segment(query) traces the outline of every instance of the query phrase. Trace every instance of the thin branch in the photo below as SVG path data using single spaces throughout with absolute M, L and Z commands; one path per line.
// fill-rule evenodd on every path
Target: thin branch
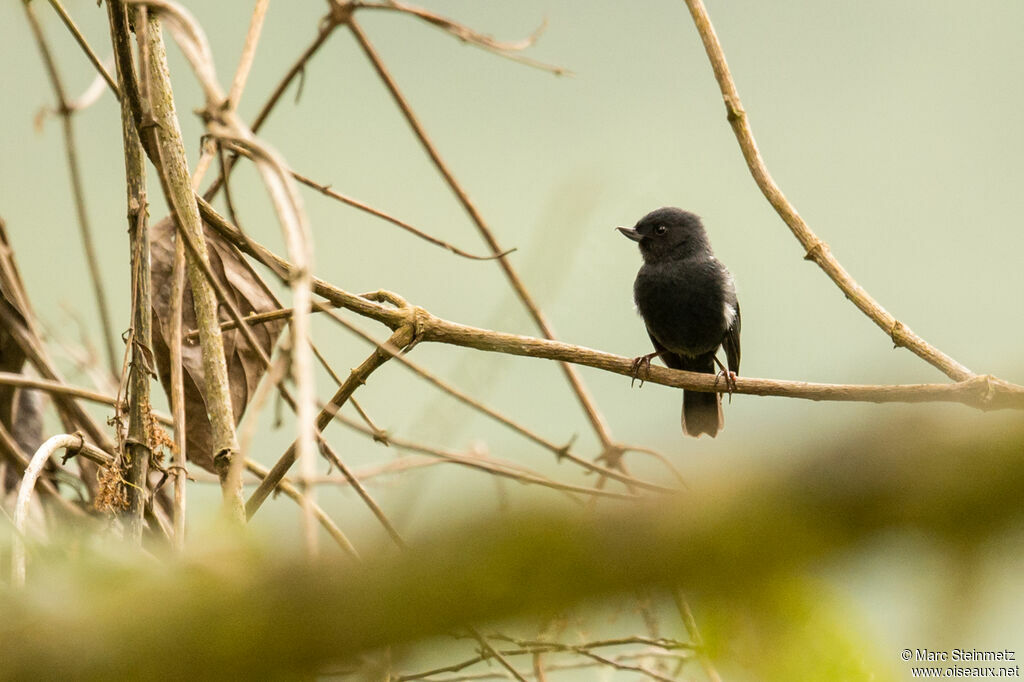
M 323 431 L 330 422 L 334 413 L 340 408 L 360 385 L 364 384 L 369 375 L 391 358 L 390 354 L 378 349 L 371 354 L 360 366 L 352 371 L 349 377 L 338 390 L 325 408 L 321 410 L 316 420 L 316 431 Z M 297 444 L 293 443 L 275 464 L 267 476 L 252 494 L 246 504 L 246 517 L 251 518 L 294 463 L 297 455 Z M 389 340 L 395 346 L 404 347 L 411 343 L 413 336 L 412 328 L 407 326 L 396 331 Z M 321 439 L 321 445 L 325 444 Z
M 326 196 L 380 218 L 397 226 L 428 242 L 445 249 L 455 254 L 471 260 L 495 260 L 516 251 L 515 247 L 501 253 L 488 255 L 476 255 L 463 250 L 445 241 L 431 235 L 405 221 L 391 215 L 366 203 L 336 191 L 329 185 L 321 184 L 291 169 L 291 177 Z M 232 146 L 232 150 L 241 156 L 251 158 L 251 154 L 236 146 Z
M 389 520 L 383 510 L 344 462 L 336 453 L 325 440 L 321 439 L 318 444 L 322 453 L 342 474 L 378 520 L 399 549 L 405 549 L 407 544 L 393 524 Z
M 505 251 L 462 186 L 458 182 L 427 134 L 425 129 L 372 45 L 357 23 L 351 18 L 348 23 L 349 28 L 430 158 L 463 207 L 494 254 L 499 255 Z M 615 448 L 609 429 L 592 398 L 574 368 L 566 363 L 561 363 L 561 367 L 606 452 Z M 515 292 L 544 336 L 549 339 L 554 339 L 555 335 L 543 314 L 532 298 L 519 276 L 507 258 L 502 257 L 497 260 Z
M 226 100 L 221 107 L 226 110 L 237 111 L 239 102 L 253 64 L 257 47 L 269 4 L 269 0 L 256 0 L 252 13 L 246 37 L 233 80 Z M 202 153 L 193 176 L 193 188 L 198 188 L 210 164 L 217 155 L 221 153 L 221 147 L 216 140 L 210 137 L 205 137 L 203 142 Z M 224 162 L 221 158 L 222 177 L 226 179 L 227 175 L 223 175 Z
M 352 474 L 361 482 L 403 473 L 411 470 L 436 466 L 446 463 L 445 460 L 427 456 L 407 456 L 391 460 L 382 464 L 364 467 L 352 470 Z M 350 487 L 350 481 L 342 475 L 328 475 L 317 475 L 313 481 L 319 485 L 328 485 L 346 487 Z M 201 470 L 190 474 L 190 480 L 199 483 L 215 483 L 220 480 L 214 475 Z M 249 483 L 256 484 L 262 479 L 257 478 Z
M 581 655 L 618 670 L 640 673 L 649 678 L 661 682 L 676 682 L 675 678 L 670 678 L 650 669 L 638 664 L 634 665 L 615 660 L 595 653 L 590 651 L 582 651 Z
M 491 634 L 490 638 L 508 642 L 529 650 L 530 653 L 537 651 L 558 651 L 577 652 L 584 650 L 631 645 L 641 645 L 666 650 L 693 649 L 693 644 L 673 639 L 658 637 L 631 636 L 605 639 L 591 641 L 580 644 L 570 644 L 546 640 L 534 640 L 514 638 L 499 634 Z
M 544 438 L 483 403 L 469 396 L 431 373 L 387 342 L 379 342 L 371 336 L 346 320 L 331 309 L 319 308 L 334 320 L 366 341 L 378 346 L 391 354 L 395 359 L 422 378 L 466 405 L 516 432 L 553 453 L 559 461 L 565 459 L 590 471 L 599 473 L 615 480 L 642 488 L 667 493 L 674 493 L 678 491 L 637 479 L 615 470 L 593 463 L 570 452 L 571 441 L 565 445 L 559 446 Z
M 62 381 L 45 379 L 7 372 L 0 372 L 0 384 L 40 390 L 49 393 L 69 396 L 108 406 L 115 406 L 119 403 L 115 397 L 89 389 L 68 384 Z M 157 413 L 158 420 L 169 425 L 171 421 L 168 415 Z
M 183 306 L 186 271 L 186 261 L 184 239 L 177 239 L 175 246 L 174 261 L 172 265 L 168 332 L 169 348 L 171 406 L 174 425 L 174 496 L 173 509 L 174 545 L 179 552 L 184 550 L 187 495 L 186 489 L 187 433 L 184 381 L 183 348 L 182 344 Z
M 477 470 L 525 484 L 533 484 L 576 495 L 617 499 L 635 500 L 639 497 L 633 494 L 613 492 L 596 488 L 563 483 L 547 478 L 536 472 L 513 463 L 473 454 L 463 454 L 444 449 L 424 445 L 389 435 L 389 444 L 402 451 L 418 453 L 437 458 L 447 462 Z M 354 430 L 373 437 L 373 431 L 342 415 L 335 414 L 334 419 Z
M 106 83 L 116 99 L 121 100 L 121 94 L 119 86 L 98 57 L 59 0 L 49 0 L 49 4 L 55 10 L 98 73 Z
M 73 198 L 86 261 L 100 318 L 109 368 L 112 374 L 116 375 L 119 366 L 114 338 L 114 329 L 108 305 L 85 202 L 85 193 L 77 156 L 77 148 L 71 110 L 65 88 L 40 25 L 30 2 L 22 2 L 33 34 L 40 50 L 50 83 L 57 99 L 57 112 L 61 118 Z
M 269 0 L 256 0 L 252 13 L 246 39 L 230 89 L 226 106 L 233 110 L 236 110 L 253 64 L 257 47 L 269 5 Z
M 761 156 L 726 61 L 724 53 L 702 0 L 685 0 L 701 38 L 721 91 L 727 110 L 727 116 L 752 176 L 763 194 L 805 249 L 805 259 L 814 261 L 840 289 L 848 299 L 890 337 L 895 347 L 905 347 L 955 381 L 961 381 L 973 378 L 977 375 L 949 356 L 926 342 L 886 310 L 857 283 L 832 254 L 827 244 L 815 235 L 772 178 Z
M 292 65 L 270 95 L 251 125 L 251 129 L 255 134 L 260 130 L 288 87 L 296 77 L 304 73 L 306 64 L 319 50 L 341 22 L 332 20 L 330 14 L 321 24 L 316 36 Z M 233 167 L 237 156 L 227 162 L 225 169 L 209 187 L 203 195 L 207 201 L 211 200 L 223 184 L 227 175 Z
M 316 519 L 336 542 L 340 548 L 353 558 L 359 560 L 359 554 L 350 541 L 318 504 L 311 505 Z M 288 479 L 284 478 L 278 484 L 278 489 L 300 505 L 304 505 L 301 494 L 291 483 Z M 261 479 L 265 478 L 269 472 L 266 468 L 251 460 L 246 460 L 245 465 L 246 469 Z
M 692 647 L 685 643 L 667 639 L 656 639 L 641 637 L 626 637 L 614 639 L 593 641 L 575 645 L 557 642 L 536 640 L 521 640 L 493 633 L 489 638 L 508 642 L 517 646 L 517 649 L 503 649 L 499 652 L 505 656 L 537 655 L 544 653 L 571 653 L 582 654 L 595 649 L 635 644 L 648 646 L 666 650 L 687 649 Z M 447 672 L 457 672 L 487 660 L 490 656 L 484 652 L 471 658 L 449 665 L 422 672 L 397 676 L 394 682 L 408 682 L 432 677 Z M 603 660 L 594 662 L 603 665 L 609 665 Z M 555 665 L 551 669 L 558 669 Z M 586 666 L 591 667 L 593 663 Z
M 141 544 L 145 509 L 149 460 L 152 456 L 150 425 L 151 406 L 150 377 L 154 374 L 152 342 L 152 295 L 148 209 L 144 153 L 128 101 L 124 98 L 120 100 L 122 134 L 125 165 L 127 215 L 131 266 L 131 326 L 128 352 L 131 358 L 129 382 L 129 421 L 126 447 L 122 452 L 128 459 L 128 473 L 126 491 L 128 498 L 126 536 L 136 544 Z M 118 71 L 118 82 L 123 85 L 127 79 Z M 180 540 L 175 532 L 175 541 Z
M 30 465 L 31 457 L 23 451 L 20 445 L 4 424 L 0 422 L 0 455 L 4 456 L 10 464 L 17 467 L 17 472 L 22 473 Z M 86 512 L 81 508 L 62 496 L 54 481 L 46 477 L 40 479 L 39 484 L 44 492 L 64 511 L 80 519 L 87 516 Z
M 251 128 L 254 133 L 258 132 L 262 127 L 288 87 L 296 77 L 304 74 L 307 63 L 319 50 L 330 36 L 341 24 L 329 15 L 321 23 L 317 35 L 296 60 L 281 79 L 253 121 Z M 215 192 L 217 188 L 211 187 L 207 192 Z
M 511 674 L 513 678 L 522 682 L 527 682 L 526 678 L 520 673 L 516 669 L 508 660 L 504 655 L 491 645 L 483 635 L 474 627 L 468 627 L 469 631 L 481 646 L 485 656 L 492 657 Z
M 490 52 L 498 56 L 535 68 L 552 73 L 557 76 L 572 75 L 571 71 L 563 67 L 545 63 L 517 53 L 534 45 L 547 26 L 546 20 L 530 35 L 521 40 L 513 42 L 499 41 L 490 36 L 476 31 L 465 25 L 420 7 L 393 0 L 385 0 L 381 2 L 373 2 L 361 0 L 345 3 L 353 9 L 390 10 L 410 15 L 431 24 L 461 41 Z
M 689 605 L 684 596 L 681 588 L 676 587 L 672 592 L 672 597 L 689 636 L 696 646 L 699 661 L 710 682 L 721 682 L 721 679 L 704 649 L 704 641 L 700 633 L 695 619 Z

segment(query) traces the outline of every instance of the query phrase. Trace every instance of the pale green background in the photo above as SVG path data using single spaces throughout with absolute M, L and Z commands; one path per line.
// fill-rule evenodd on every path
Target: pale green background
M 546 17 L 549 28 L 529 56 L 568 67 L 576 75 L 558 78 L 468 47 L 421 23 L 393 14 L 367 13 L 360 19 L 439 147 L 504 245 L 519 247 L 512 260 L 563 340 L 628 356 L 647 352 L 649 343 L 631 304 L 631 283 L 640 259 L 633 246 L 612 230 L 661 205 L 679 205 L 703 215 L 717 254 L 734 272 L 743 309 L 743 367 L 746 376 L 847 383 L 943 382 L 942 374 L 893 344 L 819 272 L 757 190 L 742 160 L 696 31 L 682 2 L 480 2 L 428 2 L 430 8 L 505 40 L 525 36 Z M 762 152 L 782 190 L 854 277 L 901 321 L 973 370 L 1021 382 L 1022 265 L 1024 4 L 1016 0 L 973 2 L 786 2 L 711 2 L 709 7 Z M 443 185 L 351 37 L 340 30 L 308 67 L 300 103 L 291 89 L 262 133 L 296 169 L 476 253 L 485 248 L 455 200 Z M 58 338 L 78 342 L 70 308 L 94 337 L 96 317 L 69 194 L 59 121 L 51 117 L 37 133 L 32 116 L 54 101 L 19 3 L 0 5 L 0 60 L 4 63 L 0 136 L 0 215 L 6 220 L 33 304 Z M 618 439 L 659 448 L 691 477 L 785 464 L 795 454 L 895 425 L 983 432 L 1020 415 L 983 414 L 958 406 L 878 406 L 737 397 L 726 408 L 726 430 L 714 441 L 679 436 L 679 393 L 653 385 L 634 391 L 621 376 L 581 370 Z M 536 333 L 494 264 L 460 259 L 370 217 L 304 191 L 315 234 L 317 275 L 351 291 L 388 288 L 453 321 L 528 334 Z M 594 438 L 554 364 L 442 347 L 419 347 L 413 356 L 468 391 L 560 443 L 577 433 L 580 454 L 594 455 Z M 930 645 L 932 606 L 949 588 L 931 548 L 902 545 L 896 562 L 883 545 L 837 577 L 864 608 L 882 652 Z M 491 452 L 572 480 L 576 473 L 550 465 L 551 456 L 457 405 L 398 367 L 388 366 L 359 394 L 380 424 L 395 432 L 457 449 L 485 441 Z M 120 132 L 114 100 L 107 96 L 75 118 L 94 230 L 119 331 L 127 326 L 128 292 Z M 430 526 L 452 498 L 491 511 L 494 485 L 477 474 L 436 469 L 376 491 L 406 532 Z M 241 112 L 250 118 L 315 31 L 323 3 L 273 3 Z M 1024 649 L 1019 623 L 1022 586 L 997 550 L 976 620 L 964 626 L 973 645 Z M 191 7 L 210 36 L 221 82 L 230 82 L 248 20 L 249 2 L 221 2 Z M 235 179 L 243 225 L 258 238 L 283 253 L 277 224 L 248 167 Z M 36 2 L 70 92 L 76 96 L 90 83 L 92 70 L 44 2 Z M 172 68 L 191 161 L 197 157 L 199 92 L 179 53 L 172 49 Z M 317 338 L 340 372 L 359 363 L 369 347 L 320 320 Z M 100 53 L 105 56 L 105 8 L 75 0 L 66 5 Z M 367 512 L 332 489 L 321 497 L 353 514 L 343 525 L 357 537 L 381 539 Z M 339 430 L 331 436 L 352 463 L 379 461 L 380 450 Z M 291 432 L 266 431 L 261 457 L 268 462 L 287 444 Z M 295 517 L 281 502 L 274 528 L 291 528 Z M 659 471 L 637 458 L 636 471 L 654 477 Z

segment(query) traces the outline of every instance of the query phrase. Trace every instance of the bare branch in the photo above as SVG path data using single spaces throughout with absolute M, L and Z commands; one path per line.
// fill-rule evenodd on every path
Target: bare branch
M 171 406 L 174 425 L 174 467 L 173 541 L 178 551 L 183 551 L 185 538 L 186 487 L 187 435 L 182 337 L 183 304 L 186 273 L 186 261 L 184 239 L 179 238 L 176 243 L 171 278 L 169 324 L 168 324 Z
M 354 559 L 359 560 L 359 554 L 350 541 L 320 506 L 315 504 L 311 505 L 315 517 L 342 550 Z M 306 504 L 302 499 L 302 495 L 291 483 L 288 479 L 284 478 L 278 482 L 278 489 L 301 506 Z M 261 479 L 265 478 L 268 473 L 266 468 L 251 460 L 247 460 L 244 467 Z
M 329 185 L 320 184 L 303 175 L 291 170 L 291 176 L 301 183 L 306 185 L 329 197 L 370 214 L 387 221 L 407 231 L 422 239 L 462 257 L 473 260 L 494 260 L 515 252 L 515 248 L 509 249 L 501 253 L 489 255 L 476 255 L 463 250 L 445 241 L 431 235 L 405 221 L 391 215 L 366 203 L 338 192 Z M 243 157 L 251 158 L 251 154 L 235 145 L 231 149 Z
M 76 214 L 89 273 L 100 318 L 110 372 L 116 375 L 119 366 L 114 338 L 113 324 L 108 305 L 85 202 L 85 195 L 77 153 L 75 132 L 71 117 L 72 111 L 66 91 L 40 25 L 30 2 L 22 2 L 33 34 L 42 55 L 51 86 L 57 99 L 57 112 L 61 117 L 67 159 Z
M 228 96 L 227 107 L 236 110 L 253 64 L 257 47 L 269 4 L 269 0 L 256 0 L 254 6 L 246 39 L 232 83 Z
M 380 322 L 394 329 L 411 322 L 417 325 L 417 339 L 422 342 L 434 341 L 494 352 L 547 359 L 583 365 L 627 376 L 633 375 L 633 359 L 561 342 L 471 327 L 437 318 L 421 308 L 395 309 L 345 291 L 314 277 L 314 291 L 335 305 Z M 732 393 L 797 398 L 820 401 L 901 402 L 957 402 L 980 409 L 1024 409 L 1024 387 L 990 375 L 980 375 L 950 384 L 863 385 L 828 384 L 738 377 Z M 241 238 L 241 233 L 201 199 L 199 206 L 208 224 L 243 251 L 278 272 L 290 272 L 290 263 L 255 242 Z M 724 382 L 710 375 L 652 366 L 644 381 L 690 390 L 725 393 L 730 392 Z
M 683 594 L 682 589 L 677 587 L 672 592 L 672 596 L 688 634 L 698 649 L 698 658 L 710 682 L 721 682 L 721 678 L 712 664 L 707 654 L 703 649 L 704 642 L 690 607 Z
M 558 76 L 573 75 L 571 71 L 563 67 L 542 62 L 517 53 L 534 45 L 547 27 L 546 20 L 531 34 L 525 38 L 514 42 L 499 41 L 490 36 L 479 32 L 465 25 L 423 8 L 394 0 L 385 0 L 378 2 L 356 0 L 338 4 L 353 9 L 362 9 L 390 10 L 410 15 L 431 24 L 461 41 L 488 51 L 496 55 L 531 67 L 550 72 Z
M 463 454 L 440 448 L 431 447 L 389 435 L 388 442 L 399 450 L 418 453 L 441 459 L 441 460 L 526 484 L 533 484 L 572 494 L 585 495 L 595 498 L 608 498 L 634 500 L 638 499 L 637 495 L 607 491 L 599 488 L 581 486 L 558 482 L 529 469 L 510 462 L 476 454 Z M 334 419 L 351 428 L 372 437 L 373 431 L 342 415 L 335 414 Z M 658 488 L 652 484 L 645 484 L 650 488 L 654 488 L 664 493 L 678 492 L 665 488 Z
M 370 374 L 390 359 L 391 355 L 381 350 L 377 350 L 357 368 L 353 370 L 348 379 L 338 390 L 327 405 L 318 415 L 316 421 L 316 431 L 323 431 L 330 422 L 334 413 L 341 407 L 358 387 L 364 383 Z M 297 458 L 297 444 L 293 443 L 277 462 L 246 503 L 246 513 L 248 518 L 252 517 L 273 490 L 279 480 L 284 477 Z M 406 347 L 413 340 L 413 329 L 407 326 L 399 329 L 392 335 L 390 342 L 397 347 Z M 325 443 L 321 439 L 321 447 Z
M 437 169 L 451 189 L 494 254 L 499 255 L 505 251 L 499 244 L 495 235 L 437 150 L 424 128 L 369 40 L 355 21 L 350 19 L 348 26 L 384 84 Z M 576 395 L 598 437 L 606 451 L 615 447 L 609 430 L 595 403 L 574 368 L 566 363 L 561 363 L 561 367 L 572 389 Z M 502 257 L 497 259 L 511 286 L 545 337 L 549 339 L 555 339 L 554 333 L 544 316 L 507 258 Z
M 60 17 L 98 73 L 106 83 L 115 97 L 120 101 L 121 97 L 120 88 L 87 41 L 59 0 L 49 0 L 50 4 Z
M 817 237 L 782 192 L 769 173 L 759 151 L 726 61 L 725 56 L 702 0 L 685 0 L 701 38 L 720 88 L 727 110 L 727 117 L 737 139 L 751 174 L 764 195 L 807 252 L 804 259 L 814 261 L 840 289 L 850 301 L 889 335 L 896 347 L 905 347 L 952 379 L 958 381 L 974 378 L 976 374 L 938 349 L 930 345 L 886 310 L 855 281 L 832 254 L 827 244 Z
M 71 385 L 59 380 L 49 380 L 25 375 L 6 372 L 0 372 L 0 384 L 40 390 L 48 393 L 65 395 L 82 399 L 95 403 L 113 407 L 118 404 L 117 399 L 112 396 L 86 388 Z M 171 421 L 168 415 L 157 413 L 158 420 L 169 425 Z

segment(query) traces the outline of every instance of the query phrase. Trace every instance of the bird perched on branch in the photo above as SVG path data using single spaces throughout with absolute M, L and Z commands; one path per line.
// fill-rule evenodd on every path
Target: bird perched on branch
M 632 228 L 616 228 L 626 237 L 638 243 L 644 262 L 634 282 L 634 298 L 637 309 L 644 321 L 656 352 L 635 358 L 633 369 L 634 379 L 649 370 L 650 360 L 658 356 L 669 368 L 716 374 L 716 362 L 728 386 L 733 387 L 740 362 L 740 311 L 732 275 L 714 256 L 700 217 L 677 208 L 665 207 L 647 214 Z M 682 429 L 685 434 L 696 437 L 704 432 L 714 438 L 723 425 L 720 393 L 683 391 Z M 728 365 L 726 370 L 716 356 L 719 347 L 724 347 Z

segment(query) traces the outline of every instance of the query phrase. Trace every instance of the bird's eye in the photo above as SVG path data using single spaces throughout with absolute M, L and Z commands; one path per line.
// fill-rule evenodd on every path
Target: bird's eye
M 655 229 L 655 233 L 660 236 L 665 234 L 667 230 L 666 226 L 662 225 L 658 225 Z

